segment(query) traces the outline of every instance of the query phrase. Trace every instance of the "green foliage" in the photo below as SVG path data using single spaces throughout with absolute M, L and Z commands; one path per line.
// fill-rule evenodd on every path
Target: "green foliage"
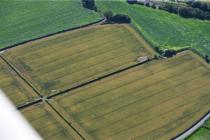
M 1 48 L 28 40 L 42 36 L 52 33 L 67 29 L 76 27 L 96 21 L 102 18 L 97 13 L 91 10 L 87 9 L 82 6 L 81 1 L 1 1 L 0 4 L 0 48 Z
M 191 47 L 195 49 L 205 56 L 205 54 L 210 54 L 210 21 L 204 21 L 193 19 L 186 19 L 174 14 L 172 14 L 162 10 L 158 10 L 139 5 L 133 4 L 129 4 L 125 1 L 104 1 L 98 0 L 96 2 L 98 9 L 104 11 L 111 10 L 115 13 L 122 13 L 128 15 L 132 20 L 132 26 L 142 33 L 146 39 L 155 46 L 159 46 L 160 49 L 174 49 L 176 50 L 184 48 Z
M 110 20 L 113 15 L 112 11 L 105 11 L 103 14 L 106 19 L 109 20 Z
M 87 8 L 91 10 L 95 10 L 96 12 L 97 9 L 95 5 L 95 1 L 93 0 L 82 0 L 82 3 L 83 7 Z
M 185 140 L 209 140 L 210 139 L 210 135 L 209 130 L 208 130 L 204 128 L 199 128 L 195 133 Z

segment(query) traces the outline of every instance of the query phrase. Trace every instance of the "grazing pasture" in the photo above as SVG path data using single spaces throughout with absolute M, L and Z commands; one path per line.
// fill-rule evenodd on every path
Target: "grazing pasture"
M 206 121 L 203 125 L 204 126 L 202 126 L 197 130 L 190 136 L 185 140 L 209 140 L 210 138 L 210 119 Z
M 40 135 L 43 139 L 48 140 L 82 140 L 82 138 L 65 122 L 47 103 L 43 103 L 33 106 L 31 106 L 20 111 L 22 112 L 22 113 L 28 121 Z
M 13 71 L 0 57 L 0 89 L 4 91 L 8 98 L 12 100 L 15 105 L 18 106 L 22 105 L 26 103 L 34 100 L 37 96 L 29 86 Z
M 39 1 L 33 0 L 27 1 L 1 0 L 0 3 L 0 49 L 1 49 L 14 44 L 29 40 L 49 34 L 57 32 L 63 30 L 76 27 L 83 25 L 100 20 L 101 18 L 99 14 L 91 10 L 84 8 L 83 7 L 80 1 Z
M 150 139 L 171 139 L 191 126 L 196 121 L 202 117 L 210 108 L 210 66 L 203 61 L 200 57 L 191 52 L 187 51 L 172 58 L 160 60 L 155 60 L 128 70 L 86 86 L 59 96 L 55 97 L 51 104 L 70 122 L 76 122 L 75 129 L 78 126 L 82 127 L 89 135 L 95 139 L 102 140 L 114 140 L 118 139 L 122 140 L 135 139 L 141 140 Z
M 200 128 L 193 134 L 188 138 L 185 140 L 209 140 L 210 138 L 210 130 L 206 129 L 201 127 L 202 128 Z
M 182 48 L 191 47 L 195 49 L 204 55 L 206 54 L 210 55 L 210 21 L 205 21 L 194 19 L 186 19 L 174 14 L 169 13 L 165 11 L 152 9 L 147 7 L 134 4 L 132 5 L 128 4 L 125 0 L 118 1 L 114 1 L 96 0 L 97 7 L 103 12 L 104 11 L 110 10 L 116 13 L 121 13 L 129 15 L 132 19 L 132 25 L 150 42 L 155 46 L 158 46 L 163 49 L 175 49 L 177 50 Z
M 3 56 L 12 65 L 17 68 L 26 79 L 43 95 L 53 94 L 89 81 L 118 70 L 139 63 L 136 58 L 143 56 L 153 57 L 155 53 L 145 41 L 133 30 L 127 25 L 101 25 L 86 28 L 57 35 L 37 41 L 25 44 L 4 52 Z

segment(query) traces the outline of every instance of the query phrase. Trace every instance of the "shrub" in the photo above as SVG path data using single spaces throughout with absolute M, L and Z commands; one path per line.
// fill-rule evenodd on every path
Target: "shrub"
M 93 0 L 82 0 L 82 3 L 83 7 L 93 10 L 95 10 L 96 12 L 97 9 L 95 5 L 95 1 Z
M 206 62 L 209 63 L 210 63 L 210 60 L 208 55 L 206 55 L 205 58 Z
M 175 55 L 176 55 L 176 51 L 174 50 L 165 50 L 164 55 L 166 57 L 171 57 Z
M 127 3 L 132 4 L 136 4 L 137 2 L 137 0 L 127 0 Z
M 107 21 L 111 21 L 110 20 L 113 16 L 113 15 L 112 11 L 105 11 L 103 14 Z
M 117 23 L 130 23 L 131 22 L 131 18 L 127 15 L 121 14 L 117 14 L 113 16 L 110 18 L 110 21 Z

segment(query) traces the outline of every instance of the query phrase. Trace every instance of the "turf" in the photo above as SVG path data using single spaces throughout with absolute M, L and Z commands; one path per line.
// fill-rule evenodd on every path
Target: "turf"
M 0 57 L 0 89 L 4 91 L 4 92 L 12 101 L 16 106 L 19 106 L 31 101 L 35 100 L 37 97 L 37 96 L 30 87 L 26 85 L 24 81 L 18 76 L 17 75 Z
M 195 133 L 185 140 L 209 140 L 210 138 L 210 130 L 208 130 L 204 128 L 199 128 Z
M 157 10 L 134 4 L 135 5 L 126 4 L 125 0 L 117 1 L 111 1 L 97 0 L 97 6 L 102 12 L 105 11 L 110 10 L 116 13 L 123 13 L 129 15 L 132 19 L 132 24 L 137 30 L 141 32 L 146 39 L 154 45 L 152 46 L 158 46 L 163 49 L 167 49 L 169 48 L 178 50 L 182 48 L 191 47 L 195 49 L 204 55 L 206 54 L 210 55 L 210 21 L 204 21 L 193 19 L 186 19 L 174 14 L 169 13 L 161 10 Z
M 77 27 L 82 25 L 97 21 L 101 18 L 98 13 L 94 12 L 94 11 L 83 8 L 80 1 L 37 1 L 31 0 L 29 1 L 1 0 L 0 3 L 0 49 L 11 45 L 42 36 L 59 31 L 66 29 Z
M 210 119 L 208 119 L 204 124 L 204 126 L 208 127 L 210 130 Z
M 191 52 L 186 52 L 169 59 L 153 61 L 143 65 L 125 71 L 116 75 L 67 93 L 62 96 L 61 95 L 54 98 L 55 101 L 51 103 L 66 119 L 75 123 L 76 121 L 75 129 L 78 126 L 82 127 L 89 135 L 95 139 L 102 140 L 106 139 L 113 140 L 119 139 L 121 140 L 136 139 L 140 140 L 151 139 L 171 139 L 188 128 L 197 120 L 203 116 L 208 110 L 210 106 L 209 100 L 210 100 L 209 88 L 210 78 L 210 67 L 199 57 Z
M 126 25 L 104 25 L 102 26 L 94 26 L 71 32 L 64 33 L 20 46 L 7 51 L 3 55 L 13 66 L 17 68 L 26 79 L 43 95 L 53 94 L 89 81 L 123 68 L 139 63 L 137 60 L 138 57 L 143 56 L 153 57 L 155 53 L 150 47 L 136 32 Z
M 22 113 L 29 122 L 40 135 L 43 139 L 48 140 L 82 140 L 82 139 L 65 121 L 60 118 L 50 106 L 46 103 L 43 103 L 35 106 L 31 106 L 20 111 L 22 112 Z

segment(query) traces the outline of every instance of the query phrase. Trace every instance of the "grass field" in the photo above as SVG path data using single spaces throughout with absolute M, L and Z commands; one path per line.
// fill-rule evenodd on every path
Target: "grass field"
M 188 128 L 203 115 L 207 112 L 210 106 L 209 99 L 210 101 L 210 67 L 198 56 L 190 52 L 185 52 L 175 57 L 167 59 L 153 61 L 148 63 L 128 70 L 95 83 L 86 86 L 61 96 L 57 96 L 51 103 L 66 119 L 75 124 L 75 129 L 78 126 L 82 127 L 92 138 L 102 140 L 114 140 L 118 139 L 122 140 L 135 139 L 141 140 L 150 139 L 169 139 L 174 137 Z
M 209 140 L 210 138 L 210 119 L 206 121 L 203 125 L 204 126 L 202 126 L 189 137 L 185 140 Z
M 0 89 L 4 91 L 7 96 L 11 99 L 16 106 L 20 106 L 29 101 L 32 101 L 37 97 L 35 93 L 30 88 L 30 87 L 25 84 L 24 81 L 19 78 L 13 70 L 8 67 L 0 57 Z
M 83 8 L 80 1 L 29 1 L 1 0 L 0 3 L 0 49 L 8 46 L 45 35 L 56 32 L 62 30 L 80 26 L 92 22 L 93 22 L 98 20 L 102 18 L 96 12 Z
M 75 31 L 69 32 L 23 45 L 13 49 L 6 51 L 3 55 L 8 61 L 18 69 L 27 80 L 35 86 L 41 94 L 45 95 L 55 93 L 78 85 L 115 71 L 138 63 L 137 58 L 143 56 L 153 57 L 155 53 L 150 47 L 136 32 L 126 25 L 104 25 L 102 26 L 94 26 Z
M 26 118 L 29 122 L 40 135 L 43 139 L 48 140 L 82 140 L 82 138 L 63 120 L 59 117 L 49 105 L 46 104 L 48 103 L 44 103 L 42 104 L 37 104 L 39 105 L 29 107 L 25 109 L 21 110 L 22 113 Z
M 167 12 L 159 10 L 156 10 L 142 6 L 138 5 L 130 5 L 123 1 L 126 0 L 116 1 L 111 1 L 97 0 L 97 8 L 103 11 L 110 10 L 116 13 L 123 13 L 129 15 L 132 19 L 132 25 L 143 34 L 144 37 L 155 46 L 158 46 L 163 49 L 168 48 L 179 49 L 187 47 L 193 47 L 201 53 L 210 55 L 210 21 L 204 21 L 192 19 L 188 19 L 182 18 L 174 14 L 171 14 Z
M 204 126 L 208 127 L 210 130 L 210 119 L 208 119 L 204 124 Z
M 188 138 L 186 139 L 189 140 L 209 140 L 210 138 L 210 130 L 203 128 L 199 128 L 195 133 Z

